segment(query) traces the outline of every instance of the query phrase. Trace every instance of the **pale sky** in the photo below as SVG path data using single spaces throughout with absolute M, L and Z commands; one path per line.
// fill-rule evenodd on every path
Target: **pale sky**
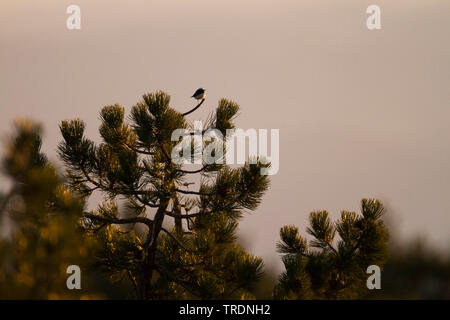
M 64 0 L 0 0 L 0 135 L 9 133 L 14 118 L 28 116 L 45 125 L 44 150 L 56 162 L 56 146 L 61 139 L 57 125 L 63 119 L 79 117 L 86 122 L 88 136 L 98 141 L 99 111 L 105 104 L 123 104 L 128 112 L 144 93 L 162 89 L 172 96 L 172 106 L 184 112 L 194 105 L 190 95 L 199 87 L 207 88 L 207 100 L 198 113 L 189 116 L 190 120 L 202 119 L 215 109 L 221 96 L 235 100 L 242 107 L 236 123 L 239 128 L 280 129 L 280 169 L 258 210 L 242 219 L 239 234 L 250 252 L 262 256 L 268 266 L 281 266 L 275 248 L 281 226 L 295 223 L 304 234 L 309 212 L 315 209 L 327 209 L 335 219 L 342 209 L 358 210 L 361 197 L 380 198 L 389 209 L 388 216 L 396 223 L 395 233 L 406 239 L 420 233 L 440 247 L 450 245 L 450 36 L 450 2 L 445 0 L 349 1 L 297 0 L 158 1 Z M 381 7 L 381 30 L 369 31 L 366 26 L 366 7 L 375 3 Z M 68 31 L 66 27 L 66 9 L 71 3 L 81 7 L 81 30 Z

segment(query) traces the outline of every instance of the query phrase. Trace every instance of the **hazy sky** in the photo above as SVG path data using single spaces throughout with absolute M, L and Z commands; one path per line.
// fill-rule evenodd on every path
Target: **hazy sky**
M 118 103 L 124 105 L 127 112 L 147 92 L 163 89 L 172 95 L 172 106 L 183 112 L 194 105 L 190 95 L 201 85 L 208 90 L 207 100 L 198 113 L 189 116 L 190 120 L 201 119 L 213 111 L 220 97 L 231 98 L 241 105 L 238 128 L 280 128 L 280 169 L 259 209 L 240 223 L 240 234 L 252 253 L 262 255 L 268 265 L 276 264 L 275 246 L 281 226 L 295 223 L 304 232 L 309 212 L 315 209 L 327 209 L 336 219 L 342 209 L 358 210 L 361 197 L 377 197 L 385 202 L 400 234 L 406 239 L 421 232 L 434 243 L 444 246 L 450 243 L 450 36 L 450 2 L 426 0 L 368 1 L 277 0 L 177 1 L 45 0 L 0 0 L 0 126 L 2 136 L 9 132 L 13 119 L 19 116 L 28 116 L 45 123 L 44 150 L 56 161 L 56 146 L 60 139 L 57 124 L 64 119 L 78 117 L 87 122 L 87 136 L 98 140 L 99 111 L 104 105 Z M 382 30 L 370 31 L 366 28 L 366 7 L 377 3 L 381 8 Z M 66 9 L 71 3 L 81 6 L 81 30 L 66 30 Z

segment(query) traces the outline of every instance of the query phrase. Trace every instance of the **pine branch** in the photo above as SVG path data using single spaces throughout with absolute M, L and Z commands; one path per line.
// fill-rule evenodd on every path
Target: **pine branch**
M 127 273 L 129 278 L 133 285 L 134 289 L 137 295 L 139 292 L 138 285 L 135 278 L 132 274 L 130 270 L 128 269 L 127 268 Z
M 215 211 L 197 212 L 198 213 L 188 214 L 183 214 L 180 216 L 175 215 L 171 212 L 170 211 L 166 211 L 166 215 L 170 216 L 171 217 L 175 217 L 173 218 L 179 217 L 183 219 L 188 219 L 200 216 L 205 216 L 214 213 Z
M 83 216 L 91 220 L 102 222 L 110 224 L 128 224 L 141 223 L 147 225 L 148 228 L 151 228 L 153 225 L 153 221 L 150 219 L 146 217 L 142 217 L 120 218 L 114 218 L 102 216 L 94 214 L 88 212 L 84 212 Z
M 126 143 L 123 144 L 131 150 L 140 154 L 150 155 L 154 155 L 154 152 L 142 150 L 143 149 L 136 148 Z
M 161 230 L 171 237 L 174 241 L 176 241 L 178 245 L 184 249 L 184 250 L 188 252 L 192 252 L 192 250 L 187 249 L 182 242 L 177 239 L 173 234 L 166 229 L 162 227 L 161 226 Z
M 174 282 L 178 284 L 185 289 L 185 290 L 198 297 L 201 297 L 201 294 L 196 290 L 189 285 L 189 283 L 180 279 L 174 274 L 165 268 L 161 265 L 155 262 L 155 266 L 160 275 L 167 279 L 166 280 Z
M 181 194 L 195 195 L 206 196 L 210 196 L 213 194 L 208 193 L 204 193 L 195 191 L 183 190 L 176 188 L 175 187 L 175 191 L 178 192 L 183 193 Z
M 194 108 L 189 111 L 182 114 L 184 116 L 186 116 L 195 111 L 202 105 L 205 100 L 206 99 L 202 99 L 200 103 Z

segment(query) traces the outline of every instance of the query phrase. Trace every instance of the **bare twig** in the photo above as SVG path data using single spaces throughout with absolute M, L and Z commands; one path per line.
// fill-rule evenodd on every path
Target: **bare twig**
M 184 116 L 186 116 L 195 111 L 202 105 L 205 100 L 206 99 L 202 99 L 200 103 L 194 108 L 189 111 L 182 114 Z
M 175 191 L 178 192 L 182 193 L 183 194 L 195 195 L 206 196 L 210 196 L 213 194 L 199 192 L 195 191 L 184 190 L 176 188 Z

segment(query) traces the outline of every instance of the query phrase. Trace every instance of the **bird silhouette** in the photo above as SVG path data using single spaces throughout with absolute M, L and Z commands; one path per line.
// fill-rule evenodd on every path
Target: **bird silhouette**
M 195 93 L 190 97 L 192 97 L 198 100 L 202 100 L 205 99 L 206 94 L 206 90 L 204 88 L 200 88 L 195 91 Z

